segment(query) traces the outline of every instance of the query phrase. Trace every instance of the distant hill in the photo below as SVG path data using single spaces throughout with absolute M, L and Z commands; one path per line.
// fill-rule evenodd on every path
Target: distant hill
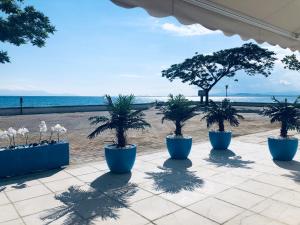
M 286 93 L 288 92 L 281 93 L 277 92 L 279 93 L 273 92 L 275 93 L 241 93 L 229 94 L 232 96 L 244 96 L 251 97 L 268 96 L 299 96 L 300 94 L 300 93 L 292 92 Z
M 283 96 L 281 97 L 288 96 L 300 96 L 300 92 L 267 92 L 265 93 L 229 93 L 229 96 L 244 97 L 264 97 L 271 96 L 269 97 L 276 96 Z M 211 96 L 216 96 L 214 97 L 223 96 L 225 95 L 222 93 L 215 93 L 210 95 Z
M 69 94 L 63 93 L 65 94 L 60 93 L 58 94 L 50 93 L 45 91 L 39 90 L 14 90 L 4 89 L 0 89 L 0 96 L 74 96 L 76 95 Z

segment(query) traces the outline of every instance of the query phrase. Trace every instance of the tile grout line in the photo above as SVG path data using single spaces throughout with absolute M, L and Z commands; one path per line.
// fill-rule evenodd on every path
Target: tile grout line
M 270 197 L 281 191 L 280 189 L 277 193 L 276 191 L 275 193 L 268 197 L 263 197 L 266 198 L 254 204 L 253 206 L 249 207 L 249 209 L 239 206 L 227 201 L 222 199 L 219 199 L 216 195 L 215 198 L 222 201 L 223 201 L 232 205 L 235 206 L 239 207 L 243 209 L 252 213 L 260 215 L 264 217 L 266 217 L 274 221 L 275 221 L 286 224 L 287 223 L 282 222 L 268 216 L 266 216 L 260 213 L 258 213 L 252 210 L 252 208 L 253 208 L 258 205 L 265 201 L 269 200 L 277 202 L 286 204 L 290 206 L 294 207 L 296 206 L 290 204 L 274 199 L 273 199 Z M 253 193 L 246 191 L 245 192 L 251 193 L 249 194 L 253 194 Z M 295 207 L 297 208 L 298 208 L 300 207 Z
M 199 202 L 204 200 L 210 197 L 211 196 L 204 195 L 207 196 L 203 199 L 196 202 L 190 204 L 186 206 L 182 206 L 177 203 L 170 200 L 162 197 L 161 194 L 165 193 L 167 192 L 163 192 L 158 194 L 151 193 L 154 195 L 143 199 L 139 200 L 135 202 L 134 203 L 150 198 L 155 196 L 160 198 L 166 201 L 178 206 L 179 208 L 179 209 L 167 214 L 157 218 L 153 220 L 150 221 L 154 223 L 156 223 L 153 221 L 156 221 L 167 216 L 177 212 L 181 210 L 185 209 L 191 212 L 195 213 L 200 216 L 209 220 L 217 223 L 218 225 L 219 223 L 213 220 L 193 211 L 188 208 L 186 207 L 188 207 Z M 140 188 L 144 190 L 146 190 L 141 187 Z M 132 208 L 131 210 L 135 212 Z M 136 212 L 136 213 L 140 214 L 137 212 Z M 199 193 L 202 194 L 204 193 Z
M 22 219 L 20 220 L 25 224 L 26 224 L 21 215 L 14 204 L 11 200 L 4 191 L 4 194 L 9 201 L 10 203 L 8 204 L 11 204 L 14 209 L 19 217 L 20 218 L 16 218 L 18 219 Z M 15 220 L 15 219 L 11 219 L 13 220 L 3 221 L 6 222 L 7 222 Z
M 274 184 L 274 185 L 269 183 L 258 180 L 253 179 L 254 181 L 261 182 L 261 183 L 273 186 L 280 188 L 286 189 L 292 191 L 294 191 L 300 194 L 300 191 L 295 190 L 295 189 L 284 187 Z

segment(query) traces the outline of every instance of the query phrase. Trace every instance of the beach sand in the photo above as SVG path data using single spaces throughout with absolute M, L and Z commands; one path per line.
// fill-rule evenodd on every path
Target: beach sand
M 114 137 L 114 133 L 110 131 L 104 133 L 93 140 L 87 139 L 87 135 L 92 132 L 94 127 L 90 125 L 88 119 L 90 116 L 101 115 L 107 115 L 107 112 L 87 112 L 83 113 L 46 114 L 34 115 L 4 116 L 0 117 L 0 129 L 6 129 L 10 127 L 18 128 L 25 127 L 31 131 L 29 139 L 30 142 L 37 141 L 39 137 L 38 126 L 41 120 L 45 120 L 49 128 L 58 123 L 64 126 L 68 129 L 68 133 L 62 138 L 67 138 L 70 143 L 71 164 L 77 164 L 92 161 L 103 160 L 103 147 L 105 143 L 113 141 Z M 157 151 L 165 149 L 165 137 L 172 132 L 174 127 L 172 123 L 168 121 L 163 124 L 161 124 L 162 115 L 157 114 L 158 110 L 153 108 L 145 111 L 146 119 L 152 126 L 152 127 L 142 131 L 129 131 L 127 134 L 129 143 L 136 143 L 138 147 L 138 153 L 143 154 L 149 152 Z M 231 128 L 227 126 L 228 129 L 233 131 L 233 136 L 237 136 L 270 130 L 278 127 L 278 125 L 270 124 L 268 118 L 264 118 L 257 114 L 253 113 L 242 113 L 246 120 L 242 120 L 238 128 Z M 206 127 L 205 121 L 201 121 L 201 116 L 199 115 L 187 122 L 183 130 L 185 135 L 193 136 L 193 142 L 200 142 L 208 140 L 208 130 Z M 25 143 L 21 136 L 16 139 L 16 143 Z M 3 146 L 9 143 L 6 141 L 0 140 L 0 145 Z M 49 138 L 51 132 L 48 132 L 44 139 Z

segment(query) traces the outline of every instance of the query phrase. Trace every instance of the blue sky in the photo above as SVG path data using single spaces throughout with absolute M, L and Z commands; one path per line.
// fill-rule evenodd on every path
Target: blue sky
M 232 37 L 226 37 L 220 32 L 212 32 L 198 25 L 188 26 L 181 25 L 172 17 L 160 19 L 149 16 L 143 9 L 124 9 L 116 6 L 108 0 L 26 0 L 25 4 L 31 4 L 46 14 L 56 27 L 57 32 L 47 40 L 45 48 L 39 48 L 28 45 L 17 47 L 5 44 L 0 47 L 4 50 L 8 50 L 12 63 L 1 65 L 1 75 L 0 90 L 36 92 L 43 91 L 55 94 L 94 95 L 112 94 L 110 95 L 134 93 L 136 95 L 162 95 L 182 93 L 188 95 L 197 95 L 197 88 L 177 81 L 172 83 L 161 77 L 161 71 L 172 64 L 181 62 L 186 58 L 191 56 L 196 52 L 207 54 L 225 48 L 239 46 L 245 43 L 236 35 Z M 241 73 L 237 75 L 239 82 L 234 82 L 232 78 L 224 80 L 213 89 L 214 94 L 224 94 L 225 84 L 229 84 L 229 92 L 234 93 L 255 93 L 276 92 L 280 93 L 297 92 L 300 88 L 300 74 L 284 70 L 278 61 L 271 77 L 265 78 L 259 75 L 252 78 Z M 291 51 L 264 44 L 263 46 L 279 53 L 279 58 Z

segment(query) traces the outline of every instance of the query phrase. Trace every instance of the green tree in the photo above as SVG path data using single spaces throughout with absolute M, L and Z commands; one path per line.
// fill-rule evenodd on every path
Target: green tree
M 45 45 L 45 41 L 49 36 L 49 34 L 53 34 L 55 31 L 55 27 L 51 25 L 49 18 L 42 13 L 38 11 L 32 6 L 28 6 L 22 7 L 23 0 L 0 0 L 0 41 L 4 43 L 9 43 L 18 46 L 25 44 L 30 43 L 35 46 L 42 47 Z M 0 63 L 7 63 L 11 61 L 6 51 L 0 50 Z
M 298 107 L 299 109 L 299 97 L 295 100 L 293 104 L 288 103 L 287 99 L 286 99 L 282 102 L 281 102 L 274 97 L 272 99 L 275 104 L 263 109 L 261 113 L 264 116 L 271 118 L 270 122 L 272 123 L 279 122 L 281 123 L 280 136 L 284 138 L 288 137 L 288 130 L 295 130 L 300 131 L 300 113 Z
M 241 115 L 237 113 L 237 109 L 233 107 L 228 99 L 224 99 L 221 103 L 215 103 L 215 102 L 211 100 L 210 105 L 206 108 L 204 117 L 201 120 L 206 119 L 207 125 L 208 128 L 214 124 L 218 124 L 219 130 L 220 132 L 224 132 L 225 130 L 224 122 L 227 121 L 231 126 L 235 127 L 239 126 L 239 119 L 243 119 L 245 118 Z
M 145 129 L 145 127 L 150 127 L 150 124 L 145 121 L 144 116 L 145 116 L 142 110 L 133 110 L 132 106 L 134 99 L 134 95 L 125 96 L 119 95 L 117 99 L 113 102 L 111 97 L 108 95 L 106 95 L 107 104 L 109 113 L 109 117 L 103 116 L 98 116 L 90 117 L 91 125 L 101 124 L 91 134 L 89 134 L 88 138 L 92 139 L 94 138 L 106 130 L 116 130 L 116 145 L 121 148 L 126 146 L 127 142 L 126 137 L 126 131 L 130 129 Z
M 191 58 L 186 59 L 183 63 L 172 65 L 169 69 L 162 71 L 162 76 L 172 81 L 177 78 L 181 79 L 183 83 L 187 82 L 191 85 L 195 85 L 205 90 L 206 96 L 206 104 L 208 104 L 209 92 L 223 77 L 234 77 L 238 71 L 242 71 L 251 76 L 257 74 L 261 74 L 266 77 L 270 75 L 274 66 L 275 56 L 274 58 L 275 53 L 266 49 L 262 48 L 255 44 L 251 43 L 247 43 L 239 47 L 222 50 L 206 55 L 196 53 L 196 55 Z
M 284 67 L 285 69 L 289 69 L 295 71 L 300 72 L 300 63 L 295 54 L 291 54 L 293 55 L 286 56 L 281 60 L 284 65 Z
M 175 125 L 175 129 L 174 134 L 177 136 L 182 136 L 182 129 L 185 124 L 186 121 L 199 114 L 195 112 L 199 109 L 199 106 L 195 105 L 192 101 L 187 100 L 183 95 L 178 95 L 174 97 L 174 96 L 170 94 L 165 106 L 164 105 L 161 109 L 162 114 L 164 115 L 162 119 L 162 123 L 166 120 L 172 121 Z

